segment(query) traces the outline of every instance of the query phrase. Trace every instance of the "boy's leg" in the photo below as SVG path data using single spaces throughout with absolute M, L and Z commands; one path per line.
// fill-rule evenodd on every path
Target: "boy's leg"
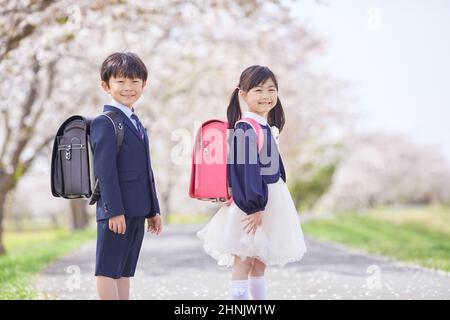
M 118 300 L 119 298 L 117 284 L 117 279 L 121 276 L 119 271 L 122 263 L 123 257 L 126 253 L 126 243 L 123 235 L 116 234 L 110 230 L 108 225 L 109 221 L 106 219 L 97 222 L 97 237 L 95 273 L 98 296 L 100 300 Z
M 121 300 L 129 300 L 130 280 L 130 278 L 126 277 L 122 277 L 118 279 L 117 279 L 118 299 Z
M 111 278 L 103 276 L 96 276 L 97 291 L 100 300 L 118 300 L 119 298 L 117 285 L 116 283 L 116 279 Z
M 144 236 L 145 230 L 145 217 L 134 217 L 127 219 L 127 231 L 129 238 L 127 250 L 127 257 L 121 276 L 117 281 L 118 291 L 120 301 L 121 300 L 130 300 L 130 278 L 134 276 L 137 265 L 138 259 Z

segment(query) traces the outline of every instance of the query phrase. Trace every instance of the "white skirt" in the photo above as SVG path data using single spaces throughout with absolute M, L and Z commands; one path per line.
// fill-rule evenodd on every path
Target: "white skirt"
M 290 262 L 299 261 L 307 251 L 302 231 L 299 217 L 289 191 L 284 181 L 280 178 L 275 184 L 268 184 L 269 198 L 263 215 L 261 224 L 254 234 L 247 234 L 244 230 L 245 223 L 241 220 L 248 216 L 233 202 L 229 207 L 224 204 L 211 219 L 206 226 L 197 232 L 197 236 L 204 241 L 203 247 L 207 254 L 216 259 L 219 265 L 232 266 L 234 259 L 234 254 L 242 259 L 249 257 L 257 258 L 267 265 L 275 265 L 282 266 Z

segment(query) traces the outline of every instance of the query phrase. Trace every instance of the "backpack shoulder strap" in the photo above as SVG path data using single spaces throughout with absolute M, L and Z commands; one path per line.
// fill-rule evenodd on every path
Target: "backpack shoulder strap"
M 108 111 L 101 114 L 107 117 L 112 123 L 114 127 L 116 139 L 116 154 L 118 154 L 121 148 L 123 142 L 124 134 L 123 126 L 122 121 L 119 114 L 117 112 L 113 111 Z
M 112 123 L 115 131 L 116 143 L 116 156 L 117 156 L 121 148 L 124 136 L 124 129 L 122 121 L 119 114 L 114 111 L 108 111 L 101 114 L 108 118 Z M 92 205 L 96 203 L 100 196 L 100 190 L 99 181 L 97 177 L 95 177 L 94 188 L 88 205 Z
M 251 118 L 242 118 L 236 122 L 235 125 L 241 122 L 243 122 L 248 124 L 252 127 L 255 132 L 257 136 L 258 152 L 259 153 L 261 152 L 264 142 L 264 133 L 262 129 L 260 124 L 255 120 Z

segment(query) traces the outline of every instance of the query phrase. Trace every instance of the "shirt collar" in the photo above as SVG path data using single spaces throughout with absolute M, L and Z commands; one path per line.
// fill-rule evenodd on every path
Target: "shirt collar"
M 133 114 L 134 108 L 133 110 L 122 104 L 113 99 L 109 105 L 110 105 L 117 108 L 123 112 L 127 117 L 131 119 L 131 117 Z
M 243 113 L 242 118 L 251 118 L 257 121 L 259 124 L 267 126 L 268 125 L 267 120 L 263 117 L 255 113 L 248 111 Z

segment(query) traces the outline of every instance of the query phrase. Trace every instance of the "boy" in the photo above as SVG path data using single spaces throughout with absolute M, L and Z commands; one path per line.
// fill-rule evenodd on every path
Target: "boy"
M 125 300 L 129 299 L 129 278 L 134 276 L 145 228 L 145 219 L 147 219 L 147 231 L 157 234 L 161 233 L 162 223 L 150 158 L 150 150 L 146 130 L 134 112 L 133 104 L 140 98 L 145 87 L 148 73 L 145 65 L 137 55 L 128 53 L 115 53 L 108 56 L 101 66 L 101 87 L 113 97 L 111 103 L 104 106 L 104 112 L 113 111 L 120 116 L 124 133 L 123 141 L 119 153 L 116 155 L 116 139 L 114 126 L 110 119 L 104 115 L 99 115 L 92 121 L 90 135 L 94 158 L 94 171 L 99 181 L 100 189 L 100 197 L 97 202 L 96 214 L 97 224 L 97 241 L 95 274 L 99 299 L 116 299 Z

